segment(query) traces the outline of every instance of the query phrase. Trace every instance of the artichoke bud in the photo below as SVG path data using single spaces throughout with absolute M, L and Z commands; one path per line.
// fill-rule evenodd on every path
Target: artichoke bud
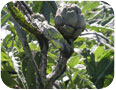
M 79 7 L 75 4 L 71 4 L 73 5 L 66 5 L 63 7 L 59 8 L 56 14 L 55 21 L 55 25 L 57 29 L 61 32 L 65 39 L 66 38 L 73 39 L 73 40 L 80 35 L 83 30 L 84 30 L 86 25 L 85 22 L 84 17 L 81 13 L 81 11 Z
M 69 7 L 68 6 L 67 11 L 72 11 L 72 9 L 73 8 Z
M 77 27 L 77 22 L 78 20 L 76 12 L 73 10 L 71 11 L 67 11 L 65 23 L 66 23 L 66 25 L 74 27 L 74 28 Z
M 58 29 L 59 26 L 63 26 L 64 24 L 64 22 L 61 15 L 57 15 L 55 18 L 55 25 Z
M 78 13 L 79 14 L 81 14 L 81 10 L 80 9 L 76 4 L 72 4 L 72 9 Z
M 64 5 L 64 7 L 59 9 L 61 9 L 61 12 L 59 12 L 59 15 L 60 13 L 63 18 L 66 16 L 67 9 Z
M 84 16 L 82 15 L 81 14 L 79 20 L 80 24 L 79 22 L 79 28 L 84 29 L 85 29 L 86 24 L 85 23 Z
M 63 26 L 59 28 L 60 32 L 65 36 L 63 37 L 68 37 L 72 38 L 74 31 L 75 31 L 74 28 L 73 28 L 69 26 L 63 25 L 65 26 Z

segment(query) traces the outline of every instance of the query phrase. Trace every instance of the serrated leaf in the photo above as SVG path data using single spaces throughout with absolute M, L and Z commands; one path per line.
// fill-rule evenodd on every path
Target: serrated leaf
M 17 73 L 18 77 L 23 85 L 23 88 L 28 88 L 27 82 L 23 72 L 22 69 L 21 65 L 22 63 L 19 57 L 18 58 L 18 53 L 19 53 L 15 47 L 14 47 L 12 51 L 13 55 L 12 54 L 12 59 L 14 66 L 15 70 Z

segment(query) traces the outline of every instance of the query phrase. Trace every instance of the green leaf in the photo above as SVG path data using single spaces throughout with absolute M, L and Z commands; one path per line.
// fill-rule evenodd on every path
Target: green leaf
M 10 13 L 9 13 L 5 15 L 4 15 L 1 20 L 1 26 L 3 26 L 8 20 L 10 16 Z
M 98 7 L 100 3 L 96 1 L 97 2 L 93 1 L 89 1 L 87 2 L 83 1 L 83 3 L 82 1 L 80 5 L 83 6 L 82 13 L 89 13 L 87 12 L 94 10 L 92 9 L 97 8 L 97 5 Z
M 2 9 L 1 13 L 1 17 L 2 17 L 7 14 L 7 8 L 4 6 Z
M 58 56 L 57 56 L 54 54 L 50 52 L 48 52 L 48 61 L 49 65 L 53 65 L 57 62 Z
M 114 69 L 114 57 L 113 59 L 114 52 L 111 50 L 108 51 L 103 55 L 101 57 L 99 61 L 101 62 L 98 63 L 97 74 L 98 76 L 101 75 L 101 72 L 103 76 L 104 75 L 107 74 L 105 75 L 112 73 Z M 103 74 L 103 72 L 104 72 L 104 73 Z
M 97 74 L 96 72 L 97 76 L 95 81 L 95 85 L 98 87 L 96 88 L 102 88 L 104 84 L 105 79 L 106 81 L 105 77 L 106 75 L 111 74 L 114 72 L 114 58 L 111 57 L 114 55 L 113 51 L 109 50 L 111 51 L 108 52 L 103 55 L 102 56 L 99 61 L 100 61 L 97 66 Z
M 41 8 L 40 13 L 42 13 L 47 21 L 48 21 L 49 24 L 50 20 L 50 16 L 51 10 L 49 5 L 48 2 L 43 2 L 43 4 Z
M 94 31 L 102 33 L 103 35 L 107 37 L 111 36 L 114 31 L 112 28 L 105 26 L 106 27 L 102 26 L 91 26 L 87 24 L 86 27 L 86 28 L 92 30 L 90 31 L 94 30 Z
M 86 38 L 84 38 L 78 37 L 74 42 L 74 47 L 78 47 L 79 49 L 79 47 L 83 48 L 86 47 L 85 43 L 84 43 L 86 40 Z
M 71 66 L 69 67 L 73 68 L 75 68 L 73 67 L 79 63 L 79 59 L 82 57 L 79 56 L 74 56 L 69 59 L 68 66 Z
M 51 17 L 50 19 L 50 24 L 53 26 L 55 26 L 54 21 Z
M 110 16 L 112 17 L 109 17 L 103 21 L 102 21 L 101 25 L 104 26 L 110 22 L 114 17 L 115 16 Z
M 10 28 L 8 30 L 12 32 L 10 33 L 14 33 L 12 34 L 16 35 L 16 31 L 14 26 L 13 25 L 11 21 L 8 21 L 8 24 Z
M 3 41 L 3 46 L 7 49 L 5 50 L 11 51 L 12 47 L 13 49 L 13 44 L 14 40 L 13 39 L 14 37 L 10 35 L 12 34 L 10 34 L 8 35 L 7 35 Z
M 54 59 L 57 59 L 57 56 L 56 55 L 51 53 L 52 52 L 48 52 L 48 57 L 49 55 L 52 59 L 56 60 Z
M 18 36 L 16 34 L 15 39 L 16 48 L 20 50 L 22 47 L 21 41 L 20 41 Z
M 104 87 L 105 87 L 109 86 L 112 82 L 114 78 L 114 74 L 115 73 L 111 74 L 105 76 Z
M 53 15 L 55 17 L 57 9 L 57 5 L 55 1 L 48 1 L 48 5 L 49 5 Z
M 29 45 L 31 50 L 36 50 L 40 51 L 40 48 L 41 47 L 37 46 L 37 44 L 35 44 L 33 42 L 29 43 Z
M 52 63 L 48 63 L 47 66 L 47 74 L 51 73 L 52 69 L 52 65 L 53 66 L 55 65 Z
M 85 87 L 86 88 L 88 86 L 92 88 L 93 89 L 95 89 L 96 88 L 93 82 L 90 81 L 88 75 L 87 75 L 85 70 L 80 70 L 80 72 L 77 68 L 77 70 L 74 74 L 73 79 L 72 79 L 75 84 L 77 84 L 79 89 L 81 89 Z
M 28 86 L 28 88 L 33 89 L 37 88 L 36 87 L 36 76 L 33 64 L 29 61 L 27 62 L 25 58 L 22 63 L 22 72 L 24 75 L 26 82 L 26 83 Z M 27 59 L 28 59 L 28 58 L 27 57 Z
M 8 53 L 1 52 L 1 61 L 4 61 L 9 60 L 9 56 Z
M 9 57 L 8 53 L 1 52 L 1 63 L 2 67 L 6 70 L 5 71 L 11 72 L 15 72 L 13 62 L 11 61 L 11 57 Z
M 47 1 L 38 1 L 40 2 L 35 1 L 34 3 L 33 1 L 33 5 L 32 9 L 36 14 L 38 12 L 44 15 L 45 18 L 49 23 L 50 19 L 50 14 L 51 10 L 49 5 Z
M 21 59 L 18 57 L 18 53 L 19 53 L 15 47 L 14 47 L 12 51 L 13 55 L 12 56 L 13 60 L 12 60 L 14 64 L 15 71 L 17 72 L 18 77 L 20 80 L 23 86 L 23 88 L 26 88 L 24 89 L 28 88 L 27 82 L 23 72 L 22 69 L 21 65 L 22 65 Z M 25 61 L 26 61 L 26 60 L 25 59 Z
M 96 77 L 96 71 L 97 67 L 96 69 L 95 57 L 93 53 L 92 53 L 88 55 L 85 61 L 86 66 L 88 74 L 92 76 L 92 77 Z
M 95 57 L 95 61 L 99 61 L 101 59 L 99 59 L 101 56 L 102 55 L 105 53 L 104 46 L 98 46 L 95 52 L 94 53 Z
M 16 82 L 11 75 L 7 72 L 5 71 L 1 71 L 1 77 L 4 83 L 5 84 L 9 87 L 14 88 L 12 87 L 18 84 Z
M 40 12 L 41 9 L 43 4 L 43 1 L 38 1 L 40 2 L 34 1 L 33 2 L 32 6 L 33 4 L 32 8 L 33 12 L 38 13 L 36 12 Z

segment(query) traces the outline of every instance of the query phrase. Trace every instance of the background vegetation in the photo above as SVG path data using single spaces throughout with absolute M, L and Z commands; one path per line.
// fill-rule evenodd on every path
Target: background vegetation
M 54 19 L 55 13 L 57 9 L 61 4 L 66 3 L 74 3 L 78 5 L 81 9 L 86 21 L 86 29 L 81 35 L 81 36 L 76 39 L 73 44 L 74 46 L 74 52 L 73 54 L 68 61 L 67 65 L 67 69 L 63 75 L 57 81 L 60 88 L 68 89 L 72 89 L 79 88 L 79 89 L 86 88 L 102 88 L 106 87 L 111 84 L 112 81 L 114 77 L 114 13 L 112 8 L 109 4 L 105 2 L 91 1 L 74 2 L 69 2 L 65 1 L 65 2 L 50 2 L 38 1 L 40 2 L 28 1 L 30 2 L 25 2 L 32 8 L 33 12 L 37 13 L 38 12 L 43 14 L 48 22 L 52 25 L 54 25 Z M 4 83 L 8 86 L 12 88 L 36 88 L 36 82 L 35 74 L 33 66 L 30 61 L 27 61 L 28 59 L 25 54 L 21 43 L 17 35 L 16 31 L 17 27 L 13 21 L 11 16 L 9 12 L 8 11 L 7 6 L 4 6 L 1 12 L 1 25 L 2 29 L 10 31 L 10 34 L 9 34 L 2 40 L 1 45 L 1 77 Z M 57 49 L 50 43 L 49 42 L 48 60 L 47 71 L 48 75 L 52 70 L 53 66 L 56 65 L 59 53 Z M 35 56 L 35 58 L 39 58 L 40 48 L 38 43 L 37 42 L 35 37 L 31 34 L 27 32 L 26 33 L 27 37 L 29 46 L 30 46 L 32 52 Z M 56 7 L 55 3 L 58 5 Z M 35 62 L 39 63 L 38 61 Z

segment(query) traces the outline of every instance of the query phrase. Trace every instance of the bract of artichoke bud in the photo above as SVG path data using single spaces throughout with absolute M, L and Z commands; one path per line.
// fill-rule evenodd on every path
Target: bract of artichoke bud
M 63 34 L 64 38 L 74 39 L 80 35 L 83 30 L 84 30 L 86 25 L 85 22 L 84 17 L 81 13 L 81 11 L 79 7 L 75 4 L 66 4 L 66 5 L 60 8 L 59 7 L 56 13 L 55 20 L 55 25 L 58 30 Z

